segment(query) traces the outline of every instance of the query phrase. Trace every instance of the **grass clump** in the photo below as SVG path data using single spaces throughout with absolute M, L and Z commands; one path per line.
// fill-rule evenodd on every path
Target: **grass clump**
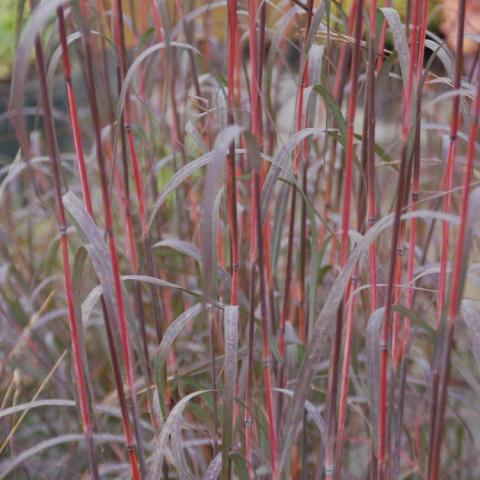
M 476 454 L 479 448 L 476 402 L 479 380 L 476 210 L 479 199 L 476 176 L 480 108 L 479 47 L 465 49 L 468 1 L 457 2 L 455 49 L 429 30 L 432 8 L 430 0 L 410 0 L 401 14 L 387 2 L 278 1 L 152 2 L 31 0 L 15 50 L 8 109 L 0 118 L 11 125 L 7 140 L 17 148 L 4 156 L 0 176 L 0 245 L 1 395 L 0 478 L 153 478 L 326 479 L 475 478 L 480 475 Z

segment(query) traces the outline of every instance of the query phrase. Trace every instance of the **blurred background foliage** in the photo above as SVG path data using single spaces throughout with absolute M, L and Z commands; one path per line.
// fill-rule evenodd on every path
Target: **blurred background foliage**
M 7 81 L 10 77 L 16 39 L 19 29 L 22 24 L 21 18 L 27 15 L 28 2 L 24 0 L 0 0 L 0 81 Z M 447 11 L 452 9 L 452 2 L 448 0 L 430 0 L 430 29 L 437 30 L 444 16 L 449 17 Z M 125 0 L 125 11 L 127 15 L 131 14 L 133 7 L 133 13 L 142 25 L 148 25 L 150 15 L 147 1 L 141 1 Z M 211 27 L 215 36 L 220 39 L 226 30 L 225 12 L 223 8 L 214 8 L 210 14 Z M 406 17 L 408 0 L 392 0 L 391 5 L 399 11 L 402 17 Z M 194 0 L 186 3 L 190 4 L 189 9 L 206 4 L 200 0 Z M 174 6 L 176 0 L 167 0 L 173 15 L 179 15 Z M 353 0 L 343 0 L 343 9 L 348 10 Z M 134 43 L 133 32 L 129 32 L 129 43 L 132 47 Z M 480 0 L 468 0 L 472 4 L 477 3 L 480 8 Z M 110 0 L 103 3 L 109 8 Z M 272 22 L 276 21 L 275 16 L 270 16 Z M 322 0 L 315 0 L 315 4 L 320 4 Z M 279 0 L 272 0 L 273 3 L 279 3 Z
M 27 2 L 23 0 L 0 0 L 0 80 L 8 80 L 10 77 L 16 41 L 16 36 L 22 23 L 22 12 L 26 13 L 23 5 Z

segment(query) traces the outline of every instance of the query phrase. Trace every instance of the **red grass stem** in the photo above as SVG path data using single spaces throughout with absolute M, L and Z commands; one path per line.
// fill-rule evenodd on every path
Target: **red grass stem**
M 445 168 L 442 184 L 445 195 L 443 206 L 443 211 L 448 214 L 451 208 L 452 198 L 453 175 L 455 167 L 455 163 L 457 142 L 457 137 L 460 124 L 460 94 L 453 96 L 450 131 L 450 139 L 447 162 Z M 442 224 L 442 239 L 438 293 L 436 316 L 436 325 L 438 329 L 444 308 L 447 277 L 447 270 L 449 239 L 449 223 L 445 221 Z M 455 75 L 453 88 L 458 91 L 461 87 L 461 79 L 463 67 L 463 50 L 466 0 L 459 0 L 458 11 L 457 39 L 455 57 Z
M 251 263 L 250 268 L 254 268 L 253 258 L 257 257 L 261 305 L 262 343 L 266 401 L 271 460 L 273 476 L 277 473 L 277 445 L 275 419 L 273 408 L 273 397 L 271 375 L 272 360 L 270 351 L 265 282 L 265 267 L 263 237 L 263 231 L 261 217 L 260 188 L 260 172 L 256 168 L 252 172 L 252 191 L 253 195 L 251 209 Z M 257 6 L 255 0 L 249 0 L 248 6 L 249 10 L 249 32 L 250 38 L 249 49 L 250 73 L 251 130 L 253 135 L 261 146 L 261 124 L 259 70 L 259 59 L 256 26 Z
M 239 261 L 239 248 L 238 229 L 237 206 L 236 170 L 235 161 L 235 145 L 233 141 L 230 146 L 226 169 L 227 181 L 228 211 L 228 220 L 231 244 L 231 270 L 232 274 L 230 303 L 235 306 L 238 302 L 238 283 Z M 234 123 L 235 91 L 236 42 L 237 36 L 237 4 L 236 0 L 230 0 L 228 11 L 228 122 L 230 125 Z
M 403 236 L 403 223 L 400 219 L 401 212 L 406 202 L 409 182 L 409 174 L 408 141 L 412 110 L 412 97 L 415 68 L 414 70 L 418 32 L 418 6 L 419 0 L 415 0 L 414 26 L 411 38 L 410 49 L 410 59 L 407 82 L 404 92 L 403 102 L 402 141 L 402 148 L 400 168 L 398 182 L 397 195 L 390 253 L 390 264 L 385 303 L 385 313 L 382 326 L 380 345 L 381 352 L 380 357 L 379 418 L 379 465 L 381 478 L 385 478 L 387 439 L 387 402 L 388 346 L 392 306 L 397 297 L 396 285 L 401 277 L 401 263 L 403 248 L 400 243 Z
M 356 5 L 355 27 L 354 36 L 355 40 L 352 57 L 352 64 L 350 74 L 350 83 L 351 87 L 348 105 L 347 120 L 347 130 L 345 164 L 344 185 L 344 197 L 342 215 L 342 227 L 340 261 L 340 269 L 344 266 L 348 258 L 351 200 L 353 187 L 354 135 L 354 122 L 356 114 L 359 70 L 361 58 L 360 53 L 360 47 L 362 28 L 363 0 L 357 0 Z M 336 440 L 338 453 L 342 450 L 344 425 L 346 416 L 346 407 L 348 391 L 348 382 L 350 359 L 350 347 L 353 328 L 354 314 L 354 301 L 351 299 L 347 317 L 347 326 L 346 330 L 340 398 L 338 425 Z M 340 464 L 335 465 L 334 453 L 332 447 L 335 443 L 332 439 L 327 441 L 326 464 L 326 472 L 334 472 L 337 479 L 340 475 Z M 347 300 L 351 288 L 350 286 L 345 297 Z M 342 327 L 336 331 L 337 335 L 341 334 Z M 333 403 L 330 407 L 334 413 Z M 332 428 L 329 433 L 333 435 Z
M 77 157 L 77 164 L 80 175 L 81 186 L 86 209 L 93 219 L 93 211 L 87 170 L 84 155 L 82 140 L 80 135 L 80 131 L 75 94 L 73 87 L 72 80 L 70 59 L 67 41 L 63 7 L 58 7 L 57 12 L 59 30 L 59 34 L 62 52 L 62 58 L 65 82 L 66 86 L 72 132 L 75 150 Z
M 92 116 L 96 147 L 97 158 L 100 175 L 103 207 L 107 241 L 111 259 L 115 293 L 117 301 L 118 314 L 123 358 L 127 375 L 127 383 L 132 401 L 135 409 L 136 400 L 135 383 L 135 376 L 131 351 L 129 331 L 125 308 L 115 236 L 113 230 L 113 213 L 110 199 L 107 172 L 102 146 L 100 118 L 98 107 L 94 71 L 92 61 L 90 42 L 91 36 L 87 33 L 84 43 L 86 53 L 85 57 L 87 78 L 87 88 Z M 135 480 L 141 477 L 138 466 L 138 459 L 133 437 L 129 422 L 124 421 L 124 427 L 132 469 L 132 475 Z M 81 2 L 85 16 L 88 10 L 85 2 Z
M 55 201 L 58 225 L 60 230 L 60 238 L 69 322 L 73 354 L 73 362 L 77 386 L 82 424 L 86 439 L 88 457 L 93 478 L 98 479 L 99 477 L 93 439 L 93 431 L 89 408 L 89 398 L 86 383 L 86 377 L 87 373 L 83 362 L 79 328 L 79 324 L 75 314 L 74 297 L 69 258 L 66 217 L 62 199 L 61 184 L 61 168 L 56 143 L 53 119 L 47 84 L 44 59 L 40 36 L 36 36 L 35 41 L 35 57 L 39 83 L 42 106 L 44 113 L 44 125 L 47 145 L 53 177 Z M 30 8 L 34 8 L 35 2 L 30 0 Z M 24 153 L 29 157 L 29 152 Z

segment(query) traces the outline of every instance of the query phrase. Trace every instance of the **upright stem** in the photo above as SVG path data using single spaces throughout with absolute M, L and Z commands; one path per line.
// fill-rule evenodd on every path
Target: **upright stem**
M 415 26 L 412 33 L 410 47 L 410 62 L 408 72 L 407 84 L 404 93 L 404 102 L 402 128 L 402 149 L 393 227 L 390 254 L 390 262 L 385 303 L 385 312 L 382 325 L 380 345 L 380 376 L 379 399 L 379 459 L 380 477 L 385 479 L 386 471 L 387 423 L 387 387 L 388 365 L 388 345 L 390 330 L 390 322 L 393 304 L 395 300 L 395 286 L 401 265 L 402 247 L 398 248 L 403 229 L 400 216 L 408 195 L 410 167 L 410 159 L 408 153 L 408 141 L 412 112 L 412 98 L 416 47 L 417 43 L 418 7 L 419 0 L 415 0 Z
M 367 95 L 366 110 L 365 114 L 368 115 L 367 128 L 367 180 L 368 196 L 367 203 L 368 217 L 367 221 L 369 229 L 375 223 L 377 214 L 376 209 L 375 157 L 375 138 L 376 116 L 375 87 L 375 62 L 377 57 L 375 48 L 376 42 L 376 30 L 377 0 L 370 0 L 369 20 L 368 49 L 367 86 Z M 377 286 L 376 251 L 376 244 L 374 240 L 370 247 L 370 283 L 371 287 L 370 294 L 370 310 L 372 314 L 377 308 L 378 301 Z
M 128 92 L 125 98 L 125 107 L 122 112 L 120 128 L 125 131 L 126 129 L 134 175 L 134 180 L 137 193 L 137 199 L 139 208 L 142 231 L 144 235 L 148 229 L 147 222 L 146 213 L 145 196 L 141 173 L 131 122 L 131 107 Z M 115 0 L 113 3 L 114 25 L 114 34 L 115 44 L 118 51 L 119 59 L 119 73 L 120 81 L 123 82 L 127 69 L 127 61 L 123 17 L 122 0 Z
M 133 406 L 133 418 L 137 416 L 135 410 L 136 401 L 135 382 L 135 377 L 131 352 L 130 338 L 125 308 L 115 236 L 113 230 L 113 214 L 110 199 L 107 172 L 102 146 L 100 118 L 98 106 L 94 72 L 91 51 L 91 37 L 88 31 L 84 34 L 84 40 L 87 81 L 87 89 L 92 117 L 96 147 L 96 153 L 100 176 L 106 233 L 112 266 L 115 293 L 117 301 L 118 314 L 123 358 L 127 374 L 127 383 Z M 125 422 L 124 426 L 132 470 L 132 475 L 135 480 L 140 478 L 138 463 L 137 452 L 129 422 Z M 84 15 L 88 14 L 86 3 L 81 3 Z M 133 421 L 137 431 L 138 422 Z M 141 437 L 136 434 L 137 439 Z
M 460 95 L 456 94 L 453 98 L 452 103 L 452 107 L 450 131 L 450 139 L 447 163 L 446 163 L 442 185 L 445 195 L 443 206 L 443 210 L 446 214 L 450 211 L 451 205 L 453 178 L 454 173 L 458 131 L 460 122 Z M 447 278 L 447 270 L 449 239 L 449 223 L 445 220 L 442 224 L 442 238 L 438 295 L 436 314 L 436 326 L 438 329 L 443 312 L 445 301 L 445 294 Z M 457 19 L 458 17 L 456 50 L 455 55 L 455 74 L 453 87 L 457 92 L 461 87 L 461 79 L 463 67 L 463 49 L 466 0 L 459 0 Z
M 238 233 L 236 179 L 235 152 L 235 141 L 230 144 L 227 160 L 226 171 L 227 183 L 226 187 L 227 193 L 228 227 L 229 228 L 231 252 L 231 288 L 230 305 L 237 305 L 238 299 L 239 246 Z M 236 0 L 230 0 L 228 4 L 228 107 L 227 120 L 229 125 L 234 125 L 235 93 L 234 83 L 236 39 L 237 21 Z M 231 467 L 230 458 L 227 458 L 227 465 L 222 465 L 222 474 L 225 478 L 231 476 Z M 234 407 L 233 417 L 236 418 L 236 408 Z M 248 449 L 251 457 L 251 448 L 249 444 Z M 247 457 L 247 463 L 251 462 L 251 458 Z M 251 464 L 247 468 L 252 469 Z M 250 444 L 250 433 L 248 441 Z
M 88 213 L 95 222 L 95 219 L 91 204 L 89 185 L 86 167 L 83 161 L 83 147 L 76 106 L 74 91 L 71 79 L 71 67 L 65 28 L 63 7 L 57 8 L 57 14 L 59 21 L 59 30 L 62 49 L 62 57 L 64 65 L 64 72 L 67 88 L 67 93 L 69 101 L 69 109 L 72 125 L 72 131 L 74 138 L 74 143 L 77 155 L 77 163 L 82 183 L 82 190 L 84 202 Z M 122 420 L 124 426 L 129 424 L 128 410 L 126 400 L 114 336 L 112 324 L 107 311 L 103 295 L 100 299 L 110 353 L 112 361 L 112 365 L 118 397 Z M 127 448 L 129 444 L 128 438 L 126 436 Z
M 168 59 L 168 47 L 162 57 L 163 61 L 164 72 L 166 80 L 170 103 L 172 111 L 172 120 L 173 126 L 172 137 L 172 141 L 174 153 L 178 153 L 179 150 L 182 159 L 182 163 L 186 164 L 186 154 L 184 146 L 184 140 L 182 131 L 180 125 L 180 121 L 175 90 L 175 84 L 174 80 L 175 70 L 175 65 L 172 58 Z M 163 38 L 162 27 L 162 14 L 160 10 L 159 3 L 155 0 L 151 0 L 153 19 L 156 31 L 157 39 L 160 42 L 164 41 L 168 42 L 170 39 Z
M 86 438 L 88 456 L 92 477 L 98 480 L 99 476 L 93 439 L 93 431 L 89 408 L 89 398 L 86 383 L 86 372 L 82 357 L 82 350 L 80 340 L 80 334 L 75 313 L 74 298 L 69 258 L 66 217 L 62 199 L 61 174 L 60 160 L 58 154 L 55 135 L 53 119 L 47 84 L 43 52 L 40 37 L 36 35 L 35 42 L 35 56 L 42 106 L 44 114 L 44 126 L 53 179 L 57 220 L 60 232 L 60 239 L 62 254 L 65 288 L 73 354 L 73 361 L 79 399 L 80 410 L 83 428 Z M 35 0 L 30 0 L 30 8 L 35 8 Z M 24 153 L 29 157 L 29 152 Z
M 251 129 L 254 136 L 258 138 L 261 132 L 261 119 L 259 113 L 260 91 L 260 86 L 258 83 L 258 51 L 257 38 L 256 21 L 257 9 L 256 0 L 248 0 L 249 16 L 249 34 L 250 38 L 249 47 L 250 77 L 250 86 L 251 122 Z
M 267 310 L 265 280 L 265 268 L 262 221 L 261 216 L 260 185 L 260 171 L 255 167 L 252 171 L 252 178 L 251 231 L 251 250 L 250 269 L 254 268 L 253 258 L 257 257 L 257 262 L 259 278 L 261 310 L 262 340 L 262 351 L 264 368 L 265 390 L 272 471 L 274 478 L 277 473 L 277 447 L 275 419 L 273 405 L 273 397 L 271 375 L 272 358 L 270 349 Z M 249 29 L 250 41 L 249 45 L 250 77 L 251 125 L 252 134 L 261 146 L 261 124 L 259 70 L 259 58 L 257 40 L 256 21 L 257 9 L 256 0 L 249 0 Z
M 151 250 L 149 228 L 148 226 L 145 195 L 141 171 L 136 148 L 131 121 L 131 106 L 128 91 L 125 100 L 125 107 L 122 113 L 120 124 L 121 136 L 123 139 L 126 131 L 128 140 L 130 153 L 134 175 L 134 179 L 137 195 L 137 200 L 139 209 L 146 268 L 149 276 L 155 277 L 156 273 Z M 122 4 L 121 0 L 117 0 L 113 3 L 114 23 L 114 32 L 115 44 L 118 51 L 120 61 L 118 70 L 120 83 L 124 81 L 127 69 L 127 55 L 125 41 Z M 162 296 L 158 297 L 157 288 L 154 284 L 150 284 L 150 295 L 157 337 L 157 341 L 161 342 L 163 335 L 163 327 L 160 310 L 160 304 Z M 140 316 L 140 326 L 144 332 L 146 328 L 142 313 Z M 146 336 L 144 334 L 144 350 L 148 355 L 148 348 Z M 138 264 L 133 265 L 135 273 L 138 273 L 139 268 Z M 138 307 L 141 314 L 143 310 L 141 302 Z M 140 298 L 140 289 L 137 293 L 137 298 Z M 148 377 L 147 381 L 151 383 L 152 379 Z M 126 155 L 126 151 L 122 151 L 122 155 Z
M 417 91 L 416 128 L 413 167 L 412 198 L 412 211 L 416 211 L 418 207 L 418 202 L 420 186 L 420 156 L 421 134 L 421 92 L 419 88 L 423 70 L 423 66 L 426 32 L 428 13 L 428 0 L 422 0 L 422 21 L 419 38 L 419 56 L 417 66 Z M 408 288 L 407 293 L 406 305 L 408 309 L 412 309 L 414 302 L 414 294 L 415 292 L 413 282 L 415 262 L 415 251 L 417 232 L 417 218 L 412 218 L 410 226 L 409 251 L 407 265 L 407 284 Z M 409 334 L 409 322 L 407 319 L 406 330 L 403 341 L 405 345 L 408 342 Z M 405 350 L 405 346 L 401 350 Z
M 463 272 L 465 260 L 466 238 L 470 191 L 470 185 L 472 178 L 479 118 L 480 112 L 480 81 L 477 89 L 467 147 L 467 160 L 463 183 L 460 216 L 460 224 L 458 228 L 452 269 L 451 288 L 445 331 L 442 341 L 446 342 L 442 346 L 446 351 L 440 358 L 432 371 L 434 382 L 432 390 L 431 440 L 428 473 L 428 480 L 438 479 L 441 447 L 447 398 L 448 383 L 450 374 L 450 362 L 455 322 L 458 315 L 465 279 Z M 457 135 L 460 121 L 459 116 L 460 97 L 458 94 L 453 98 L 449 153 L 444 177 L 443 186 L 446 196 L 444 203 L 444 211 L 449 212 L 451 205 L 451 190 L 453 182 L 453 173 L 455 160 Z M 442 244 L 438 301 L 436 321 L 438 329 L 442 317 L 447 279 L 447 263 L 449 232 L 449 224 L 445 221 L 442 225 Z M 463 66 L 463 49 L 466 0 L 460 0 L 458 10 L 458 22 L 454 90 L 461 89 L 461 78 Z
M 227 161 L 227 182 L 228 204 L 228 220 L 230 233 L 231 247 L 231 268 L 232 274 L 230 303 L 235 306 L 238 302 L 238 282 L 239 260 L 238 222 L 237 215 L 237 203 L 235 161 L 235 145 L 233 141 L 231 144 Z M 237 0 L 229 0 L 228 11 L 228 122 L 231 126 L 234 122 L 235 96 L 235 75 L 236 57 L 235 53 L 236 49 L 237 19 Z
M 416 101 L 415 137 L 413 149 L 413 157 L 411 207 L 412 212 L 417 211 L 420 186 L 421 115 L 422 99 L 421 83 L 423 68 L 426 29 L 428 13 L 428 0 L 422 0 L 422 7 L 419 15 L 422 18 L 418 40 L 418 59 L 416 73 L 417 90 Z M 395 431 L 393 435 L 392 470 L 393 478 L 398 478 L 400 462 L 400 455 L 402 436 L 406 385 L 407 363 L 408 359 L 406 354 L 410 344 L 410 319 L 404 317 L 397 349 L 397 356 L 395 360 L 400 366 L 400 378 L 396 404 L 397 408 L 395 414 Z M 415 292 L 414 287 L 415 250 L 417 234 L 417 218 L 412 218 L 410 222 L 410 233 L 407 264 L 407 278 L 406 307 L 411 310 L 414 305 Z
M 72 126 L 72 133 L 77 160 L 77 164 L 80 176 L 81 187 L 86 209 L 93 219 L 93 211 L 87 170 L 84 155 L 83 145 L 81 137 L 75 95 L 72 82 L 71 67 L 69 52 L 68 48 L 63 8 L 62 6 L 57 9 L 57 13 L 59 29 L 59 34 L 62 52 L 62 60 L 68 100 L 70 119 Z
M 99 19 L 98 24 L 99 32 L 101 36 L 101 50 L 102 72 L 103 82 L 105 86 L 105 91 L 107 98 L 107 103 L 109 119 L 113 123 L 115 118 L 113 102 L 108 68 L 107 45 L 107 38 L 104 31 L 105 29 L 103 18 L 105 14 L 105 9 L 103 4 L 103 0 L 96 0 L 96 4 L 98 16 Z
M 356 11 L 354 37 L 354 44 L 350 77 L 351 89 L 349 99 L 347 117 L 347 132 L 344 182 L 344 197 L 342 215 L 342 226 L 340 260 L 340 269 L 344 266 L 348 257 L 349 243 L 349 233 L 352 190 L 353 186 L 354 136 L 354 123 L 357 105 L 358 80 L 360 63 L 360 47 L 362 27 L 363 0 L 356 0 Z M 332 478 L 334 473 L 337 479 L 340 474 L 340 465 L 335 466 L 335 458 L 334 447 L 336 439 L 338 452 L 342 450 L 343 436 L 346 414 L 346 406 L 348 391 L 348 382 L 350 359 L 350 348 L 354 317 L 354 303 L 352 298 L 347 316 L 347 324 L 343 362 L 337 436 L 334 440 L 334 422 L 330 421 L 328 425 L 329 429 L 328 434 L 326 458 L 326 478 Z M 329 415 L 335 415 L 335 403 L 331 402 Z M 341 335 L 342 327 L 338 324 L 336 335 Z M 346 296 L 347 300 L 351 288 L 350 284 Z M 336 347 L 342 342 L 335 342 Z
M 348 58 L 350 50 L 349 43 L 346 42 L 341 45 L 337 65 L 332 95 L 337 102 L 338 106 L 342 107 L 344 87 L 348 77 Z M 329 216 L 329 211 L 332 206 L 332 202 L 335 166 L 337 155 L 337 142 L 335 138 L 331 139 L 331 157 L 329 161 L 330 165 L 328 174 L 326 198 L 324 210 L 325 221 Z M 356 17 L 357 1 L 352 3 L 349 17 L 347 34 L 351 34 L 354 27 L 354 22 Z M 327 228 L 323 227 L 319 235 L 319 245 L 323 244 Z M 335 258 L 336 239 L 333 240 L 331 251 L 331 258 Z
M 263 235 L 265 259 L 266 281 L 266 285 L 268 300 L 268 309 L 270 324 L 270 333 L 274 336 L 276 332 L 274 292 L 274 286 L 272 270 L 270 245 L 271 241 L 271 221 L 270 212 L 267 211 L 264 221 L 264 228 Z M 260 7 L 259 22 L 259 43 L 258 41 L 259 55 L 258 84 L 260 89 L 263 91 L 264 72 L 266 52 L 266 36 L 267 2 L 263 0 Z M 260 120 L 261 131 L 260 136 L 260 150 L 262 153 L 266 150 L 268 155 L 269 144 L 265 150 L 265 136 L 268 136 L 268 129 L 266 134 Z M 259 102 L 259 109 L 258 114 L 262 119 L 262 108 L 267 110 L 269 105 L 268 94 L 268 87 L 265 95 L 264 102 Z M 261 166 L 261 183 L 263 183 L 269 170 L 265 161 Z
M 254 345 L 255 315 L 255 261 L 252 259 L 251 264 L 250 276 L 249 325 L 248 323 L 247 370 L 246 403 L 244 420 L 245 424 L 245 446 L 247 467 L 249 474 L 249 479 L 254 478 L 254 471 L 252 451 L 252 446 L 253 426 L 252 422 L 253 402 L 254 358 Z
M 270 450 L 272 466 L 272 475 L 274 479 L 277 472 L 276 429 L 275 420 L 273 412 L 272 382 L 271 375 L 272 359 L 269 340 L 270 339 L 267 316 L 267 305 L 265 281 L 265 276 L 263 243 L 260 192 L 260 172 L 256 169 L 253 173 L 255 204 L 256 229 L 257 245 L 257 258 L 260 293 L 261 318 L 262 334 L 262 342 L 264 373 L 267 407 L 268 424 L 270 444 Z
M 291 201 L 287 249 L 286 272 L 283 291 L 283 303 L 280 321 L 279 338 L 279 347 L 280 355 L 283 362 L 285 355 L 285 328 L 291 304 L 291 293 L 290 295 L 292 272 L 293 246 L 293 239 L 295 226 L 296 204 L 297 191 L 295 184 L 291 188 Z M 308 52 L 306 51 L 308 34 L 310 29 L 313 10 L 313 0 L 309 0 L 307 7 L 307 21 L 303 43 L 303 48 L 301 58 L 302 71 L 297 93 L 296 128 L 297 133 L 302 129 L 303 115 L 304 91 L 308 82 Z M 295 149 L 294 160 L 294 173 L 295 179 L 298 179 L 298 175 L 301 150 L 301 146 L 297 145 Z M 284 376 L 284 366 L 282 365 L 282 377 Z M 281 378 L 281 384 L 285 379 Z
M 419 37 L 419 14 L 420 0 L 415 0 L 413 7 L 413 23 L 409 37 L 410 41 L 410 58 L 409 73 L 407 90 L 410 90 L 409 96 L 412 96 L 415 73 L 418 72 L 418 67 L 415 69 L 416 62 L 419 51 L 417 46 Z M 394 279 L 394 289 L 393 298 L 396 303 L 400 297 L 401 288 L 403 261 L 405 238 L 406 222 L 402 220 L 400 224 L 399 245 L 397 252 L 397 260 L 396 273 Z M 399 312 L 394 312 L 393 316 L 392 335 L 392 359 L 394 368 L 397 369 L 403 352 L 402 347 L 404 343 L 400 336 L 400 316 Z M 413 102 L 414 98 L 408 99 L 409 118 L 412 118 Z M 410 158 L 408 159 L 409 165 L 408 172 L 412 171 L 412 162 Z M 408 198 L 408 193 L 406 193 L 405 202 Z M 418 120 L 418 114 L 414 119 Z M 410 183 L 407 188 L 409 192 Z M 418 105 L 418 100 L 414 103 Z M 407 125 L 407 135 L 409 133 Z M 416 85 L 419 84 L 418 78 Z M 410 172 L 408 176 L 410 179 Z

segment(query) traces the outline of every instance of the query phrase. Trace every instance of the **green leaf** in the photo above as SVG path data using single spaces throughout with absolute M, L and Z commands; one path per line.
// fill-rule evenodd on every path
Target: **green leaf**
M 190 321 L 195 317 L 202 312 L 209 310 L 212 307 L 203 303 L 197 303 L 184 312 L 171 323 L 165 332 L 161 342 L 155 355 L 155 371 L 157 387 L 158 397 L 163 416 L 166 416 L 166 408 L 164 400 L 165 384 L 165 365 L 168 353 L 169 350 L 176 338 Z
M 50 20 L 57 8 L 69 2 L 69 0 L 51 0 L 49 1 L 40 3 L 34 8 L 29 17 L 28 22 L 23 30 L 18 44 L 16 48 L 15 61 L 13 68 L 11 86 L 9 105 L 9 110 L 13 112 L 11 120 L 15 127 L 17 132 L 17 136 L 24 152 L 29 152 L 29 141 L 26 123 L 24 117 L 21 113 L 23 110 L 25 98 L 25 88 L 26 78 L 31 57 L 31 53 L 35 39 Z
M 165 239 L 155 244 L 152 248 L 166 247 L 171 248 L 188 256 L 197 261 L 201 265 L 203 264 L 202 253 L 200 249 L 188 242 L 177 239 Z M 216 274 L 222 281 L 228 292 L 231 285 L 231 275 L 218 265 Z M 238 293 L 239 297 L 239 303 L 246 308 L 248 308 L 248 301 L 243 291 L 240 288 Z M 164 286 L 169 286 L 167 281 Z M 196 294 L 199 292 L 193 292 Z M 192 293 L 190 290 L 189 293 Z
M 347 129 L 346 122 L 344 117 L 341 111 L 341 109 L 336 100 L 330 92 L 322 85 L 314 85 L 314 91 L 319 94 L 323 98 L 325 106 L 329 112 L 332 116 L 334 120 L 335 125 L 338 129 L 343 140 L 345 143 Z
M 288 173 L 293 173 L 293 170 L 289 157 L 296 147 L 298 145 L 307 137 L 319 135 L 325 133 L 325 129 L 321 128 L 306 128 L 296 133 L 285 143 L 272 161 L 272 165 L 268 173 L 263 186 L 261 195 L 262 215 L 262 221 L 265 220 L 271 196 L 272 196 L 274 187 L 282 170 Z
M 213 159 L 212 152 L 209 152 L 194 160 L 180 168 L 169 181 L 155 202 L 151 213 L 149 217 L 149 228 L 151 228 L 157 214 L 169 195 L 171 193 L 177 188 L 188 178 L 201 168 L 209 163 Z

